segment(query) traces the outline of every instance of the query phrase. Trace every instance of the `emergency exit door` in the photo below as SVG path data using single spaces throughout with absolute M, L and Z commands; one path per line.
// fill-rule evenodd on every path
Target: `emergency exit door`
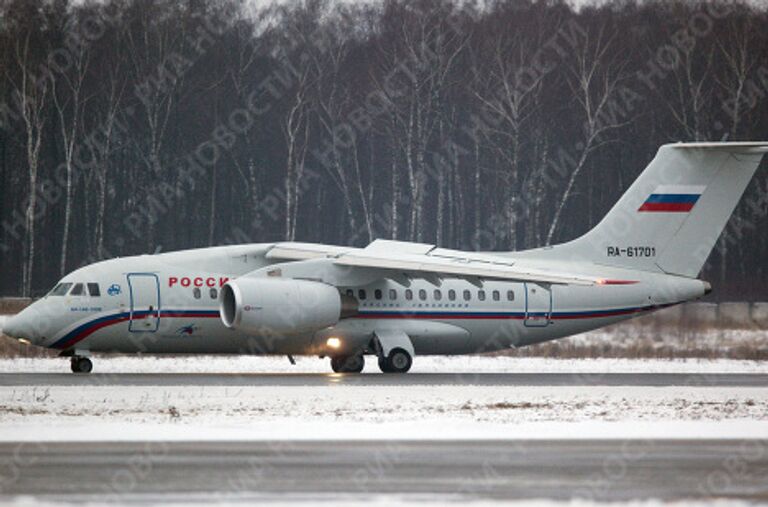
M 545 327 L 551 323 L 552 307 L 552 292 L 550 286 L 530 283 L 525 284 L 526 294 L 526 308 L 524 321 L 524 325 L 528 327 Z
M 129 289 L 130 301 L 129 331 L 134 332 L 156 332 L 159 326 L 160 312 L 160 289 L 158 277 L 152 273 L 133 273 L 127 275 Z

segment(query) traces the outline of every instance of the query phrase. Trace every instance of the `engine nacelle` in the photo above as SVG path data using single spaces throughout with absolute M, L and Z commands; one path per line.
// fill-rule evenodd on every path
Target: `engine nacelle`
M 342 313 L 342 296 L 335 287 L 319 282 L 281 278 L 242 278 L 227 282 L 221 289 L 220 302 L 220 317 L 226 327 L 256 334 L 287 334 L 316 331 L 335 324 L 340 320 Z

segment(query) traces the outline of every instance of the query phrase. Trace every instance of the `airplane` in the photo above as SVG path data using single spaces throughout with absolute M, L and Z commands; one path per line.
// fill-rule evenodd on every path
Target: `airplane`
M 2 332 L 23 342 L 61 351 L 75 373 L 91 373 L 93 352 L 172 354 L 277 354 L 329 357 L 334 373 L 360 373 L 368 355 L 376 358 L 383 373 L 406 373 L 417 355 L 456 355 L 525 346 L 581 333 L 702 297 L 712 291 L 711 285 L 697 277 L 768 148 L 768 142 L 701 142 L 666 144 L 603 219 L 585 235 L 562 244 L 518 252 L 465 252 L 426 244 L 379 239 L 362 248 L 295 242 L 282 242 L 224 246 L 112 259 L 82 267 L 62 278 L 48 294 L 5 322 Z

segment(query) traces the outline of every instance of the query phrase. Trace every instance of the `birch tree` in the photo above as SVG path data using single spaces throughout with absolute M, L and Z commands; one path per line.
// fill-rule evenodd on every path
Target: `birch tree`
M 632 119 L 607 114 L 608 109 L 616 98 L 622 78 L 622 65 L 611 52 L 618 34 L 604 23 L 598 27 L 587 31 L 583 44 L 577 48 L 569 65 L 567 81 L 575 99 L 582 121 L 582 138 L 576 145 L 578 154 L 566 180 L 563 192 L 555 205 L 555 212 L 546 237 L 546 245 L 551 245 L 560 222 L 562 213 L 574 190 L 575 185 L 591 154 L 597 149 L 610 140 L 605 137 L 608 133 L 629 123 Z
M 28 175 L 28 191 L 25 210 L 25 237 L 24 241 L 25 251 L 22 278 L 22 296 L 31 296 L 36 251 L 35 247 L 38 198 L 38 176 L 40 165 L 40 155 L 46 128 L 46 112 L 49 100 L 50 84 L 47 77 L 36 76 L 33 71 L 39 69 L 35 66 L 39 62 L 31 48 L 32 30 L 26 32 L 25 36 L 17 40 L 14 46 L 15 65 L 19 74 L 10 80 L 18 103 L 24 129 L 25 147 Z
M 59 273 L 62 277 L 66 272 L 68 248 L 72 215 L 72 207 L 74 168 L 73 160 L 82 129 L 82 117 L 87 100 L 84 96 L 83 88 L 88 69 L 90 57 L 90 52 L 86 45 L 79 44 L 69 50 L 72 64 L 69 69 L 51 80 L 51 95 L 57 115 L 59 130 L 62 139 L 63 157 L 63 163 L 66 174 L 64 218 L 59 266 Z

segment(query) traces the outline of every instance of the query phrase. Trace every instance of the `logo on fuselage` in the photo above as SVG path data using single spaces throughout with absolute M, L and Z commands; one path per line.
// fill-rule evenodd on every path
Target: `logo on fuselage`
M 177 329 L 176 333 L 183 336 L 186 335 L 192 335 L 198 328 L 193 324 L 189 324 L 191 325 L 183 326 Z
M 108 295 L 111 296 L 116 296 L 122 293 L 121 288 L 119 284 L 112 284 L 107 290 Z

